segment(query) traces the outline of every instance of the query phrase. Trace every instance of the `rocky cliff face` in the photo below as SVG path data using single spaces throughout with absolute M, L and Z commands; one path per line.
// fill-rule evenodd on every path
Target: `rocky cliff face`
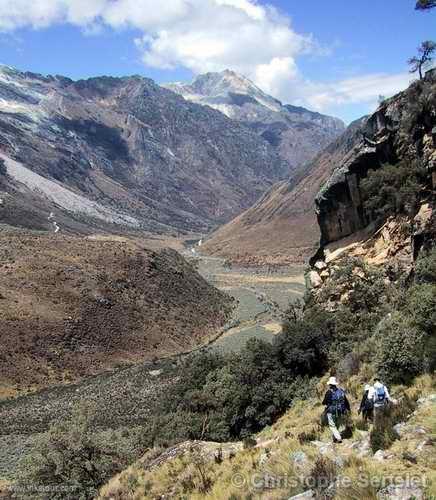
M 182 95 L 185 99 L 217 109 L 233 119 L 241 122 L 256 132 L 278 150 L 282 158 L 290 164 L 290 173 L 296 167 L 309 161 L 344 131 L 345 127 L 342 120 L 310 111 L 304 108 L 288 105 L 284 105 L 276 99 L 266 94 L 247 78 L 232 71 L 227 70 L 220 73 L 208 73 L 197 77 L 191 85 L 177 83 L 166 85 L 172 90 Z
M 310 277 L 311 285 L 318 289 L 330 275 L 334 261 L 345 256 L 359 258 L 370 264 L 383 265 L 388 273 L 399 276 L 410 271 L 420 251 L 432 247 L 436 238 L 435 198 L 436 180 L 436 132 L 434 125 L 436 118 L 436 73 L 430 70 L 423 81 L 415 82 L 405 91 L 383 103 L 376 112 L 363 122 L 355 144 L 343 161 L 337 163 L 332 175 L 323 186 L 316 199 L 317 213 L 321 236 L 321 246 L 312 259 L 313 268 Z M 372 192 L 367 192 L 367 181 L 372 178 Z
M 422 201 L 432 201 L 431 191 L 435 189 L 436 154 L 435 149 L 436 141 L 434 125 L 436 118 L 436 73 L 430 70 L 423 81 L 412 84 L 409 89 L 386 101 L 363 124 L 360 131 L 360 137 L 347 158 L 337 164 L 332 175 L 322 188 L 316 199 L 318 218 L 321 234 L 321 244 L 324 246 L 353 234 L 369 226 L 380 222 L 365 206 L 363 201 L 362 182 L 373 171 L 379 171 L 389 164 L 395 166 L 405 162 L 411 166 L 418 161 L 425 170 L 427 179 L 422 184 Z
M 113 224 L 162 232 L 180 231 L 206 231 L 217 224 L 227 221 L 249 206 L 275 182 L 285 177 L 289 169 L 271 145 L 257 134 L 213 109 L 190 102 L 142 77 L 111 78 L 104 77 L 75 82 L 66 78 L 23 73 L 7 67 L 0 67 L 0 154 L 6 165 L 8 176 L 4 176 L 0 185 L 3 210 L 0 214 L 1 222 L 16 223 L 18 219 L 32 227 L 50 228 L 47 219 L 52 211 L 61 220 L 63 227 L 79 231 Z

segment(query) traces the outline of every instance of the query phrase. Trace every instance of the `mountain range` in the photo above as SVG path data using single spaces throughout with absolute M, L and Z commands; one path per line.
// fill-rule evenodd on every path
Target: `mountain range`
M 281 157 L 291 165 L 291 174 L 296 167 L 308 162 L 345 130 L 345 125 L 340 119 L 310 111 L 306 108 L 289 105 L 284 105 L 278 100 L 265 93 L 250 80 L 230 70 L 226 70 L 219 73 L 209 73 L 198 76 L 191 84 L 177 83 L 165 86 L 183 96 L 186 100 L 205 105 L 220 111 L 232 119 L 241 122 L 256 132 L 270 144 L 277 149 Z
M 200 76 L 189 88 L 170 84 L 171 91 L 139 76 L 120 78 L 102 77 L 76 81 L 60 76 L 44 76 L 1 66 L 0 71 L 0 156 L 9 175 L 2 180 L 2 222 L 38 229 L 62 228 L 75 232 L 90 232 L 97 228 L 105 230 L 144 230 L 156 233 L 205 232 L 232 219 L 249 207 L 276 182 L 290 176 L 297 165 L 305 162 L 340 132 L 343 126 L 339 120 L 282 104 L 264 93 L 246 78 L 229 71 Z M 193 98 L 194 90 L 203 97 Z
M 81 232 L 101 228 L 111 230 L 114 226 L 148 230 L 157 233 L 205 231 L 231 219 L 247 208 L 275 182 L 288 176 L 290 167 L 267 141 L 242 124 L 209 107 L 193 103 L 145 78 L 137 76 L 121 78 L 101 77 L 76 82 L 60 76 L 44 76 L 0 67 L 0 154 L 9 175 L 2 180 L 2 222 L 49 230 L 52 224 L 47 219 L 52 211 L 61 228 Z

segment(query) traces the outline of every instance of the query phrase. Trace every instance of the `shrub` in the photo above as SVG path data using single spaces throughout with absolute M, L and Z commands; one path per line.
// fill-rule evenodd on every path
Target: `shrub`
M 320 438 L 320 431 L 319 427 L 315 427 L 303 432 L 298 435 L 298 440 L 301 445 L 314 441 L 319 440 Z
M 406 383 L 410 382 L 412 378 L 424 371 L 425 365 L 425 347 L 426 337 L 425 333 L 414 325 L 409 318 L 398 312 L 396 312 L 387 320 L 383 322 L 377 333 L 377 351 L 375 361 L 377 372 L 387 381 L 393 383 Z
M 280 363 L 271 344 L 252 339 L 240 353 L 224 356 L 206 353 L 191 357 L 181 366 L 178 379 L 162 397 L 162 401 L 156 410 L 155 421 L 159 423 L 156 441 L 168 443 L 185 439 L 204 439 L 218 441 L 226 441 L 245 438 L 271 424 L 288 408 L 296 394 L 300 394 L 302 385 L 306 394 L 312 386 L 296 377 Z
M 384 450 L 389 448 L 399 437 L 393 427 L 393 420 L 390 413 L 390 408 L 388 407 L 377 410 L 374 426 L 370 433 L 370 443 L 373 454 L 379 450 Z
M 292 321 L 285 322 L 283 326 L 283 333 L 275 338 L 275 354 L 283 366 L 287 368 L 294 376 L 299 375 L 317 376 L 322 374 L 327 370 L 328 364 L 328 353 L 329 347 L 332 337 L 332 318 L 330 314 L 318 306 L 314 306 L 306 310 L 303 318 Z
M 110 450 L 106 449 L 103 445 L 97 442 L 93 430 L 93 411 L 88 408 L 79 408 L 71 421 L 56 425 L 39 438 L 39 442 L 33 453 L 26 457 L 21 464 L 23 472 L 16 490 L 25 492 L 28 487 L 32 488 L 32 498 L 39 499 L 47 498 L 43 491 L 50 491 L 50 499 L 58 499 L 85 500 L 94 498 L 97 491 L 109 478 L 126 466 L 127 462 L 126 458 L 116 451 L 116 447 Z
M 415 325 L 429 334 L 435 331 L 436 323 L 436 285 L 434 284 L 426 283 L 421 285 L 416 285 L 411 288 L 408 294 L 406 307 L 405 308 L 413 323 Z
M 320 455 L 317 459 L 312 469 L 308 480 L 310 487 L 315 489 L 316 491 L 321 492 L 325 491 L 336 479 L 337 475 L 337 466 L 333 461 L 326 457 Z
M 416 263 L 415 275 L 415 279 L 417 283 L 436 283 L 436 248 L 432 248 L 426 252 L 422 253 L 418 259 Z
M 417 208 L 422 184 L 426 177 L 426 171 L 419 162 L 417 161 L 411 163 L 403 162 L 397 165 L 385 165 L 377 170 L 369 170 L 367 178 L 363 179 L 360 184 L 364 209 L 371 220 L 384 220 L 390 215 L 402 213 L 415 213 Z
M 394 428 L 395 425 L 406 420 L 411 413 L 416 409 L 416 400 L 410 398 L 405 394 L 396 405 L 389 405 L 384 408 L 377 410 L 373 428 L 370 434 L 370 442 L 372 451 L 384 450 L 389 448 L 399 437 Z
M 346 380 L 350 378 L 350 377 L 359 373 L 361 362 L 361 357 L 357 353 L 353 352 L 349 352 L 339 363 L 337 369 L 337 374 L 340 380 Z
M 256 439 L 251 436 L 247 436 L 243 441 L 243 448 L 245 449 L 249 449 L 254 448 L 257 444 L 257 443 Z

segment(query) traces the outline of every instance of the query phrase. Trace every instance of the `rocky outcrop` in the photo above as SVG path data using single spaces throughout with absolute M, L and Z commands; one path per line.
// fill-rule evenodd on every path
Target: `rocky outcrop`
M 435 189 L 435 170 L 436 166 L 435 139 L 433 133 L 433 125 L 436 118 L 436 71 L 429 71 L 423 81 L 413 83 L 407 90 L 384 102 L 363 124 L 360 131 L 360 137 L 348 157 L 337 165 L 332 175 L 322 188 L 316 199 L 318 220 L 321 233 L 321 246 L 340 240 L 365 228 L 375 221 L 371 213 L 365 210 L 362 198 L 361 181 L 367 177 L 368 171 L 381 169 L 387 164 L 395 165 L 402 161 L 413 161 L 420 158 L 428 173 L 428 186 L 422 188 L 430 191 Z M 430 180 L 433 175 L 433 186 Z

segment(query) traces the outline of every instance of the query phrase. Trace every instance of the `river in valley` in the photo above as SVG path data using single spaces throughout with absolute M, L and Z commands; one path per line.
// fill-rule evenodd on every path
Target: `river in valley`
M 300 266 L 249 268 L 228 265 L 224 259 L 199 255 L 196 250 L 191 249 L 186 252 L 186 256 L 193 262 L 202 276 L 214 286 L 234 297 L 236 305 L 232 320 L 220 337 L 209 346 L 222 352 L 238 351 L 250 338 L 256 338 L 271 342 L 276 334 L 281 333 L 281 325 L 284 312 L 288 309 L 290 304 L 302 299 L 305 292 L 304 267 Z

